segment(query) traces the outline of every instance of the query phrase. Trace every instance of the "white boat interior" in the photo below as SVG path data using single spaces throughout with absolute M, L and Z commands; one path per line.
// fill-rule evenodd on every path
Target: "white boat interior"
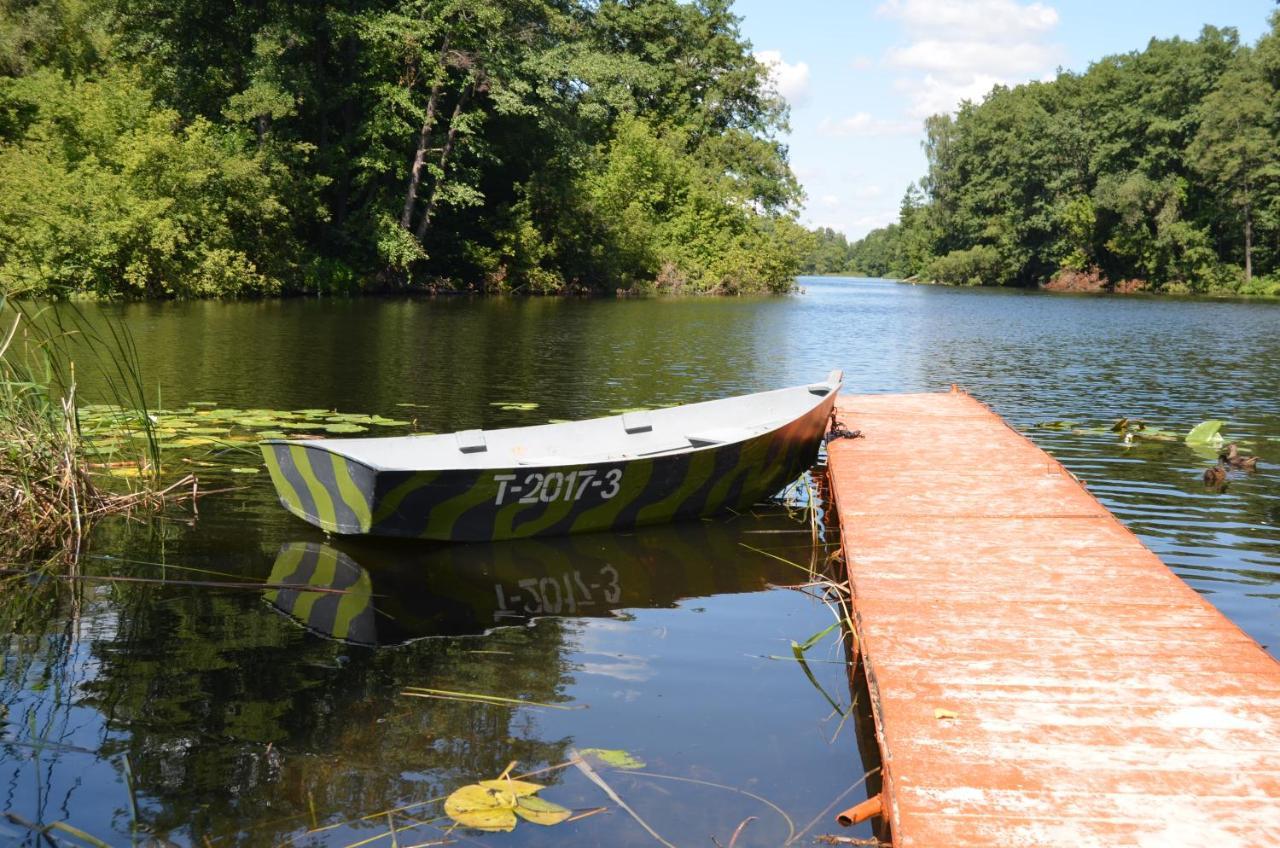
M 469 430 L 450 434 L 338 439 L 302 440 L 291 443 L 330 451 L 376 470 L 502 469 L 523 466 L 550 467 L 610 462 L 711 448 L 752 438 L 785 425 L 810 411 L 841 386 L 842 372 L 836 370 L 820 383 L 710 401 L 581 421 L 492 430 Z

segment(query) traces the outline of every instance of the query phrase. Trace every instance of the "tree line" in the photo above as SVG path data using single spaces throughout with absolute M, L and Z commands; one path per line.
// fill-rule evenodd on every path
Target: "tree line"
M 872 276 L 913 277 L 957 285 L 1043 285 L 1063 289 L 1258 294 L 1280 294 L 1280 14 L 1271 16 L 1271 30 L 1253 46 L 1241 44 L 1236 29 L 1205 27 L 1197 39 L 1152 40 L 1144 50 L 1100 59 L 1082 73 L 1060 72 L 1053 81 L 994 88 L 980 103 L 964 102 L 954 115 L 936 115 L 926 120 L 927 174 L 904 195 L 898 223 L 873 231 L 850 247 L 847 269 Z
M 794 218 L 802 195 L 778 136 L 786 128 L 787 109 L 740 33 L 730 0 L 350 0 L 219 2 L 215 0 L 0 0 L 0 293 L 155 297 L 456 288 L 540 292 L 653 288 L 699 292 L 786 290 L 812 242 Z

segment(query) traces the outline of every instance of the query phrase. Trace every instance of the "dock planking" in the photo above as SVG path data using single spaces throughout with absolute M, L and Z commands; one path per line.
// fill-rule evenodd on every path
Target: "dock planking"
M 1280 845 L 1280 664 L 1173 573 L 1056 461 L 975 399 L 956 391 L 943 394 L 841 396 L 836 417 L 865 438 L 833 441 L 827 464 L 854 601 L 854 621 L 883 767 L 883 810 L 897 846 L 1271 846 Z

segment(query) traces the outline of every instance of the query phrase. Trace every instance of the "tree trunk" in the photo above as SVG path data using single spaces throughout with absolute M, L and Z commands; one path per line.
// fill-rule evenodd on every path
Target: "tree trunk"
M 403 229 L 409 230 L 429 143 L 430 136 L 434 123 L 436 110 L 443 84 L 445 71 L 443 67 L 450 41 L 446 36 L 441 49 L 439 59 L 440 75 L 432 86 L 411 169 L 400 224 Z
M 436 179 L 432 184 L 427 196 L 424 212 L 416 230 L 416 237 L 420 243 L 424 239 L 429 227 L 432 214 L 440 185 L 444 178 L 446 165 L 455 140 L 459 118 L 474 87 L 474 81 L 462 91 L 453 111 L 439 161 L 439 173 Z
M 1252 272 L 1252 229 L 1251 208 L 1251 204 L 1246 204 L 1244 208 L 1244 230 L 1245 264 L 1244 268 L 1245 280 L 1245 286 L 1247 287 L 1251 284 Z

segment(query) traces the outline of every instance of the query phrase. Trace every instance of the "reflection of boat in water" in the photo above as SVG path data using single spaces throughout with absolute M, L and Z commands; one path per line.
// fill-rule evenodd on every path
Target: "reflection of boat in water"
M 417 545 L 389 540 L 351 540 L 285 543 L 278 553 L 269 582 L 343 590 L 339 593 L 277 588 L 264 593 L 269 603 L 322 635 L 360 644 L 394 644 L 425 636 L 480 634 L 493 627 L 522 624 L 540 616 L 599 617 L 624 608 L 670 606 L 684 598 L 756 591 L 775 585 L 794 585 L 807 579 L 804 572 L 786 563 L 742 548 L 742 540 L 782 539 L 808 543 L 807 534 L 744 535 L 743 530 L 805 530 L 800 524 L 775 511 L 761 519 L 746 518 L 673 525 L 633 535 L 596 535 L 517 541 L 483 546 Z
M 843 376 L 834 370 L 824 382 L 719 400 L 582 421 L 485 431 L 383 438 L 268 440 L 262 444 L 263 455 L 282 504 L 292 513 L 327 531 L 345 535 L 393 536 L 446 541 L 485 541 L 621 530 L 709 515 L 727 508 L 742 508 L 781 489 L 814 463 Z

